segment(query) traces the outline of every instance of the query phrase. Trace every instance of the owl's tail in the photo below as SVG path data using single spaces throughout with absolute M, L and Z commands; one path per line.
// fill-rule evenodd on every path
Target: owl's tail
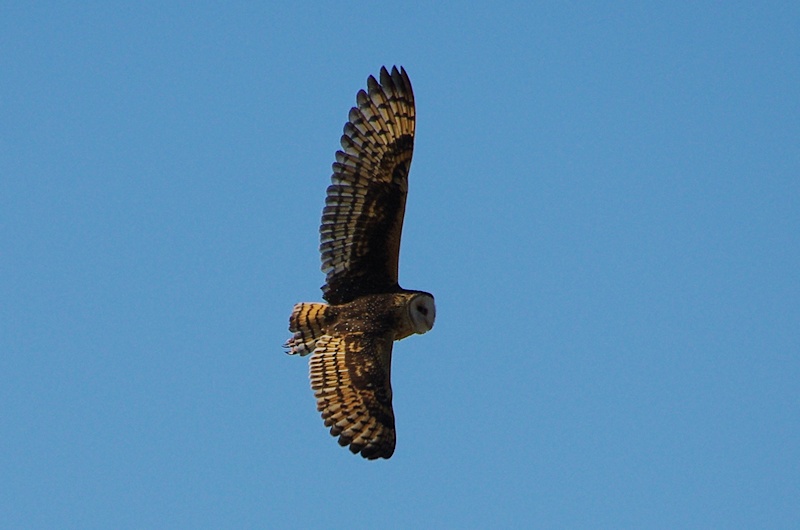
M 325 334 L 326 320 L 328 305 L 324 303 L 299 303 L 295 305 L 289 320 L 289 330 L 294 333 L 293 337 L 288 340 L 284 346 L 289 349 L 288 354 L 298 354 L 303 356 L 313 352 L 317 341 L 321 337 Z

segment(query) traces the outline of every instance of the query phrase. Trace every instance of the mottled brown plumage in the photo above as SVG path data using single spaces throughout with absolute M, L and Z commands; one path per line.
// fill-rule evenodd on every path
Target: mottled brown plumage
M 322 270 L 327 274 L 322 297 L 329 303 L 301 303 L 296 305 L 290 318 L 290 330 L 295 334 L 286 344 L 292 354 L 313 354 L 310 363 L 310 380 L 322 418 L 340 444 L 368 459 L 388 458 L 393 454 L 396 440 L 390 377 L 393 341 L 430 330 L 436 317 L 433 297 L 426 292 L 403 290 L 398 283 L 398 258 L 414 138 L 415 117 L 414 100 L 410 82 L 404 70 L 394 67 L 390 73 L 382 67 L 379 82 L 370 75 L 366 89 L 357 93 L 357 106 L 351 109 L 341 142 L 343 150 L 337 152 L 320 227 Z
M 414 98 L 410 82 L 404 70 L 393 69 L 391 74 L 382 67 L 380 84 L 371 76 L 367 80 L 368 92 L 359 91 L 357 97 L 358 106 L 351 109 L 341 142 L 343 150 L 337 152 L 322 218 L 321 237 L 322 270 L 326 273 L 326 283 L 323 287 L 323 298 L 332 304 L 348 302 L 361 295 L 388 292 L 398 289 L 398 257 L 408 184 L 408 175 L 413 151 L 415 124 Z

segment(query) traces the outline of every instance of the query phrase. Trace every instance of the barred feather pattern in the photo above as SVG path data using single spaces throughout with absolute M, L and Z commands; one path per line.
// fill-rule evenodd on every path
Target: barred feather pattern
M 384 66 L 380 73 L 380 83 L 371 75 L 367 81 L 367 90 L 357 92 L 357 106 L 352 108 L 341 139 L 342 150 L 338 151 L 333 166 L 332 184 L 328 188 L 320 229 L 322 269 L 326 276 L 322 297 L 332 304 L 346 303 L 362 295 L 390 291 L 398 288 L 398 268 L 399 250 L 408 185 L 408 173 L 413 153 L 415 114 L 413 91 L 405 70 L 393 67 L 390 73 Z
M 317 340 L 316 348 L 310 362 L 310 378 L 317 402 L 317 408 L 333 436 L 338 436 L 339 445 L 349 446 L 350 451 L 367 459 L 388 458 L 392 456 L 396 443 L 395 422 L 392 407 L 392 393 L 390 381 L 392 338 L 388 336 L 383 337 L 362 333 L 352 333 L 345 336 L 324 335 Z
M 299 303 L 295 305 L 289 321 L 289 330 L 295 334 L 283 346 L 289 349 L 288 353 L 304 356 L 314 351 L 317 341 L 323 334 L 326 326 L 334 315 L 328 312 L 329 306 L 323 303 Z

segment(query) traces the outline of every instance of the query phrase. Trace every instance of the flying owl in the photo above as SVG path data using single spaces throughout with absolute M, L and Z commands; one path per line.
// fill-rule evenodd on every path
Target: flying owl
M 395 450 L 396 438 L 390 377 L 393 342 L 417 333 L 422 335 L 433 327 L 435 316 L 434 297 L 426 292 L 402 289 L 398 283 L 398 258 L 414 140 L 415 110 L 412 88 L 405 70 L 393 67 L 390 74 L 384 66 L 380 72 L 380 83 L 371 75 L 367 80 L 367 89 L 357 93 L 357 106 L 351 109 L 341 139 L 342 150 L 337 152 L 320 226 L 322 271 L 327 275 L 322 297 L 329 303 L 297 303 L 289 319 L 289 330 L 294 333 L 285 345 L 289 354 L 310 355 L 310 380 L 322 418 L 340 444 L 367 459 L 390 458 Z

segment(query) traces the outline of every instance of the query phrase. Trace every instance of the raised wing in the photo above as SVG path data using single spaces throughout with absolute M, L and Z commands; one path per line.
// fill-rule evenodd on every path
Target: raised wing
M 357 107 L 352 108 L 341 139 L 342 150 L 337 152 L 320 227 L 322 269 L 327 274 L 322 296 L 331 304 L 346 303 L 361 295 L 387 292 L 398 288 L 398 258 L 407 191 L 408 173 L 412 157 L 415 125 L 415 109 L 412 88 L 406 72 L 393 66 L 391 74 L 383 67 L 380 73 L 380 83 L 371 75 L 367 81 L 367 91 L 361 90 L 357 95 Z
M 353 333 L 345 336 L 324 336 L 319 339 L 310 361 L 310 378 L 321 416 L 333 436 L 339 436 L 339 444 L 348 447 L 355 454 L 359 453 L 366 459 L 389 458 L 394 452 L 396 439 L 390 379 L 392 340 L 390 336 L 377 336 L 364 333 Z

